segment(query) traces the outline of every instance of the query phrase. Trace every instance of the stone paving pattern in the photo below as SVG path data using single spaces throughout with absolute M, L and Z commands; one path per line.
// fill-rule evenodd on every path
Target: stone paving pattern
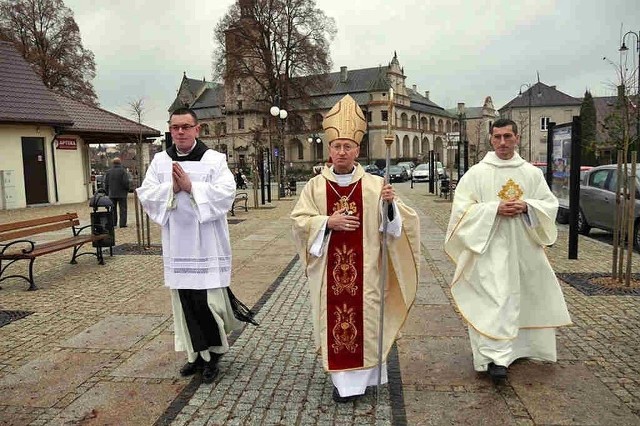
M 449 284 L 455 266 L 441 249 L 451 203 L 428 193 L 425 185 L 396 184 L 399 195 L 419 212 L 422 229 L 422 261 L 417 299 L 396 347 L 400 373 L 381 393 L 381 404 L 376 407 L 374 391 L 354 403 L 337 405 L 331 401 L 331 381 L 322 370 L 313 348 L 305 279 L 290 239 L 288 215 L 295 199 L 276 200 L 266 208 L 253 208 L 235 213 L 241 222 L 230 226 L 233 251 L 233 286 L 235 294 L 250 307 L 258 303 L 260 327 L 248 327 L 233 336 L 233 348 L 221 359 L 221 375 L 212 385 L 201 384 L 198 377 L 185 379 L 177 374 L 185 355 L 174 352 L 170 300 L 162 281 L 161 256 L 120 255 L 107 258 L 103 267 L 90 256 L 81 257 L 78 265 L 69 265 L 70 251 L 48 255 L 35 260 L 35 278 L 40 291 L 26 293 L 27 283 L 11 279 L 0 284 L 0 309 L 34 311 L 32 315 L 0 328 L 0 424 L 174 424 L 178 425 L 259 424 L 408 424 L 531 425 L 535 424 L 620 425 L 640 424 L 639 324 L 640 298 L 629 296 L 586 296 L 563 282 L 562 286 L 574 324 L 558 332 L 558 364 L 518 361 L 510 370 L 510 380 L 497 387 L 483 375 L 473 371 L 466 328 L 450 298 Z M 567 230 L 562 227 L 558 243 L 546 250 L 556 272 L 608 272 L 611 262 L 611 248 L 604 243 L 580 236 L 580 260 L 567 260 Z M 84 204 L 0 211 L 0 223 L 76 210 L 86 224 L 91 210 Z M 129 228 L 116 230 L 117 244 L 135 242 L 134 202 L 130 199 Z M 152 242 L 159 243 L 159 229 L 152 225 Z M 640 256 L 634 254 L 634 272 L 640 271 Z M 65 235 L 62 231 L 41 237 L 50 239 Z

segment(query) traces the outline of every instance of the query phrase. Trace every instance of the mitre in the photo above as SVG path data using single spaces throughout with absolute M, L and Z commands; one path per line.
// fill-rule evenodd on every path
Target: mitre
M 329 143 L 337 139 L 346 139 L 351 140 L 359 145 L 365 133 L 366 123 L 362 110 L 351 96 L 346 95 L 337 103 L 332 108 L 326 115 L 323 121 L 323 126 L 326 138 Z

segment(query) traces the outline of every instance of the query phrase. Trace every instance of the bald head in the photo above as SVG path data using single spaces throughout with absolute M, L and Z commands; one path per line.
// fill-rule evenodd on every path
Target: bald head
M 115 165 L 120 165 L 122 163 L 120 158 L 118 157 L 117 157 L 113 159 L 112 162 Z

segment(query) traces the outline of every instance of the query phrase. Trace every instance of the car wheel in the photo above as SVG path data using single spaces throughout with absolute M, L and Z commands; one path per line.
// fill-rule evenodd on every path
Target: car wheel
M 578 232 L 583 235 L 588 235 L 591 228 L 588 224 L 581 209 L 580 209 L 578 213 L 578 219 L 577 223 L 578 227 Z

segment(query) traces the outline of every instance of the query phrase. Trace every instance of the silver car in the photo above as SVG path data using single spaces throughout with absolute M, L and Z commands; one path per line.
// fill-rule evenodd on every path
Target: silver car
M 588 235 L 591 228 L 597 228 L 609 231 L 613 230 L 614 226 L 616 202 L 615 194 L 617 182 L 617 165 L 613 164 L 595 167 L 588 171 L 582 180 L 580 188 L 580 208 L 578 216 L 578 230 L 581 234 Z M 640 215 L 640 180 L 636 175 L 636 192 L 634 228 L 634 245 L 640 250 L 640 236 L 638 223 Z
M 418 164 L 414 170 L 413 169 L 412 180 L 415 182 L 425 182 L 429 180 L 429 164 L 423 163 L 422 164 Z

